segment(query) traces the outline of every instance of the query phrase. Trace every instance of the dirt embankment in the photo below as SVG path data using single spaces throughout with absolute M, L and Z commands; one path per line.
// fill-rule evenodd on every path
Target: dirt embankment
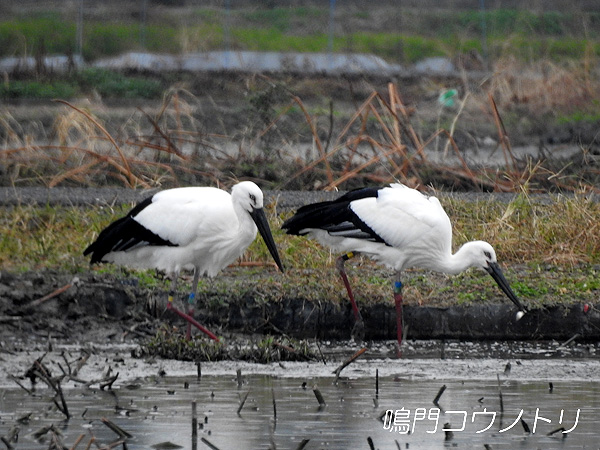
M 140 287 L 135 279 L 121 279 L 113 275 L 88 272 L 75 275 L 46 271 L 17 274 L 0 272 L 0 339 L 6 342 L 15 339 L 26 340 L 28 336 L 50 337 L 68 342 L 120 342 L 124 340 L 146 340 L 154 336 L 163 323 L 184 326 L 179 318 L 165 309 L 167 292 L 161 289 Z M 583 340 L 600 340 L 600 311 L 585 303 L 532 310 L 520 320 L 515 319 L 516 310 L 510 304 L 489 304 L 470 306 L 429 307 L 408 304 L 404 308 L 404 318 L 408 339 L 515 340 L 547 339 L 566 340 L 576 335 Z M 265 299 L 248 291 L 242 296 L 222 303 L 209 301 L 200 297 L 196 315 L 199 321 L 221 335 L 237 332 L 252 334 L 286 334 L 297 338 L 350 339 L 354 319 L 348 302 L 314 301 L 296 297 L 286 297 L 279 299 Z M 396 315 L 394 306 L 391 302 L 369 304 L 362 306 L 362 314 L 365 320 L 365 339 L 370 340 L 387 340 L 396 338 Z

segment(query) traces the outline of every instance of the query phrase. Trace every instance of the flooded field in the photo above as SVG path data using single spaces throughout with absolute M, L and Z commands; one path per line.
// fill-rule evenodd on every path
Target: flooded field
M 78 376 L 89 381 L 108 368 L 121 374 L 112 389 L 100 390 L 97 383 L 88 388 L 72 381 L 64 382 L 65 399 L 72 417 L 66 421 L 53 402 L 54 393 L 40 382 L 31 396 L 15 384 L 9 376 L 20 374 L 43 352 L 27 351 L 22 354 L 3 354 L 0 402 L 0 436 L 6 436 L 15 425 L 20 429 L 15 449 L 37 449 L 50 447 L 50 432 L 37 439 L 34 434 L 52 423 L 66 448 L 86 448 L 93 437 L 101 448 L 117 442 L 116 448 L 141 449 L 155 448 L 286 449 L 369 449 L 369 439 L 377 449 L 515 448 L 532 449 L 597 448 L 597 423 L 600 418 L 600 364 L 596 344 L 560 346 L 555 343 L 443 343 L 433 341 L 409 344 L 403 359 L 388 356 L 392 343 L 380 343 L 344 369 L 337 381 L 332 372 L 358 348 L 351 344 L 327 347 L 327 362 L 255 364 L 231 361 L 200 364 L 201 378 L 196 365 L 189 362 L 135 359 L 130 356 L 132 346 L 96 348 Z M 78 348 L 65 346 L 45 356 L 51 370 L 60 372 L 56 362 L 77 354 Z M 193 401 L 197 411 L 197 438 L 192 437 Z M 102 419 L 121 428 L 126 435 L 119 436 Z M 326 404 L 321 406 L 313 388 L 317 388 Z M 29 388 L 29 380 L 21 380 Z

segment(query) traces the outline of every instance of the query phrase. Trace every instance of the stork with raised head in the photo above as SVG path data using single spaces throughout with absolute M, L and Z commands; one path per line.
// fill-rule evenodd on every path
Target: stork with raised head
M 452 254 L 452 228 L 449 218 L 437 198 L 426 196 L 412 188 L 396 183 L 384 188 L 364 188 L 349 192 L 335 200 L 309 204 L 298 209 L 294 216 L 284 222 L 282 228 L 292 235 L 306 235 L 343 254 L 337 260 L 336 265 L 348 292 L 355 318 L 354 336 L 360 336 L 364 331 L 364 323 L 357 305 L 344 268 L 345 261 L 357 254 L 363 254 L 396 271 L 394 294 L 397 316 L 397 335 L 399 346 L 402 342 L 402 284 L 400 278 L 401 271 L 412 266 L 450 274 L 457 274 L 471 267 L 478 267 L 488 272 L 507 296 L 518 307 L 517 320 L 527 311 L 512 290 L 497 262 L 496 253 L 489 243 L 482 241 L 466 242 L 456 253 Z
M 110 262 L 135 268 L 154 268 L 167 272 L 172 278 L 167 307 L 188 321 L 188 338 L 191 332 L 190 323 L 214 339 L 218 338 L 192 318 L 200 276 L 214 277 L 217 273 L 240 257 L 255 238 L 258 229 L 280 271 L 284 270 L 263 209 L 263 193 L 254 182 L 244 181 L 234 185 L 230 193 L 214 187 L 187 187 L 164 190 L 146 199 L 133 208 L 126 216 L 115 221 L 102 230 L 97 239 L 85 249 L 84 255 L 91 254 L 91 263 Z M 173 306 L 173 296 L 176 291 L 178 274 L 183 269 L 195 270 L 186 314 Z

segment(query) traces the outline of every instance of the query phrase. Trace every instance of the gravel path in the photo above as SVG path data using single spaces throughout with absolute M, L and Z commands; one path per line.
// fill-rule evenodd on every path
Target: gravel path
M 50 189 L 43 187 L 0 187 L 0 205 L 16 205 L 20 204 L 33 205 L 42 205 L 47 204 L 73 206 L 88 206 L 127 203 L 136 203 L 160 190 L 159 189 L 139 190 L 112 187 L 96 188 L 71 188 L 59 187 Z M 267 203 L 276 201 L 278 209 L 285 210 L 294 209 L 308 203 L 333 199 L 341 195 L 344 191 L 336 192 L 314 191 L 265 191 Z M 491 199 L 502 202 L 510 202 L 517 194 L 511 193 L 487 193 L 469 192 L 467 193 L 442 193 L 436 194 L 441 198 L 451 196 L 473 201 L 487 201 Z M 544 194 L 534 194 L 529 197 L 541 202 L 552 201 L 553 196 Z M 594 196 L 597 202 L 600 197 Z

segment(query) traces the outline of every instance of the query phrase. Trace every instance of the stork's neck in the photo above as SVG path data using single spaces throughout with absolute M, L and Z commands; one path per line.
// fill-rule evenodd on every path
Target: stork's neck
M 448 253 L 435 261 L 435 265 L 432 269 L 449 274 L 458 274 L 477 264 L 472 257 L 472 252 L 469 251 L 470 243 L 465 243 L 455 254 Z
M 234 201 L 233 204 L 234 211 L 238 219 L 238 233 L 251 235 L 253 240 L 256 235 L 257 231 L 256 226 L 250 215 L 246 209 L 240 204 Z

